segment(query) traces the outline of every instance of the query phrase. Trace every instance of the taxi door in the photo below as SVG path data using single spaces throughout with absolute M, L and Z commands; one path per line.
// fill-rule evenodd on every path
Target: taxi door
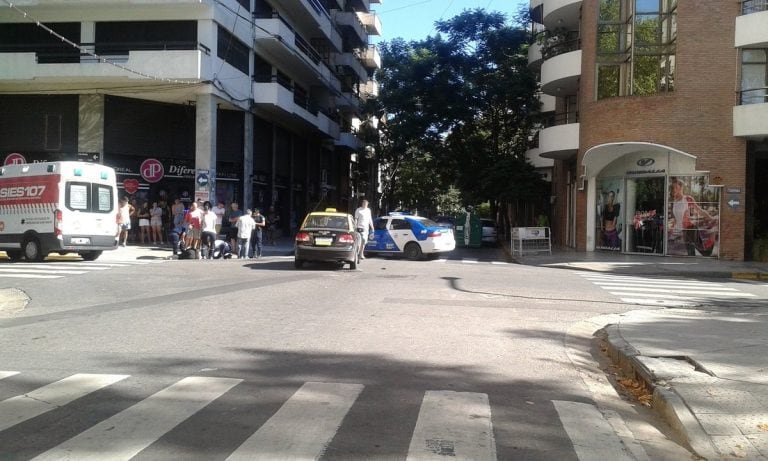
M 374 227 L 373 238 L 369 239 L 365 247 L 365 251 L 378 252 L 397 252 L 401 251 L 397 246 L 390 234 L 389 229 L 389 218 L 379 217 L 374 220 Z
M 411 225 L 412 224 L 405 219 L 396 217 L 390 220 L 389 233 L 396 246 L 398 247 L 398 251 L 402 252 L 408 242 L 415 241 L 417 240 Z

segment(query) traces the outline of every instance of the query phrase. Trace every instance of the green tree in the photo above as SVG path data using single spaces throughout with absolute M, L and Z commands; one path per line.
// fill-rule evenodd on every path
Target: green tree
M 465 206 L 490 201 L 492 211 L 498 210 L 502 200 L 523 200 L 533 188 L 540 195 L 542 184 L 535 172 L 526 164 L 524 154 L 537 117 L 536 78 L 528 69 L 526 51 L 530 36 L 522 25 L 509 26 L 504 14 L 477 9 L 468 10 L 449 20 L 436 23 L 437 34 L 420 41 L 407 42 L 398 39 L 382 44 L 383 65 L 377 77 L 381 85 L 378 110 L 387 114 L 379 151 L 386 170 L 383 199 L 386 207 L 410 204 L 421 209 L 436 210 L 438 198 L 453 185 L 458 189 Z

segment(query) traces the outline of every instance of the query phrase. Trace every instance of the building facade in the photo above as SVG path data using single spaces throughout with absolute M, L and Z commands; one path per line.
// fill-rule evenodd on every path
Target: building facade
M 768 187 L 763 179 L 768 171 L 768 114 L 766 54 L 768 50 L 768 4 L 763 0 L 747 0 L 738 2 L 670 0 L 531 0 L 530 5 L 536 40 L 529 49 L 529 66 L 539 71 L 545 124 L 538 134 L 538 144 L 530 154 L 553 160 L 552 229 L 556 243 L 583 251 L 598 251 L 721 258 L 736 260 L 751 259 L 755 242 L 768 236 Z
M 293 222 L 317 204 L 352 210 L 360 196 L 374 193 L 375 183 L 363 191 L 355 179 L 360 168 L 358 153 L 366 151 L 357 134 L 364 100 L 378 94 L 373 75 L 382 62 L 376 48 L 368 43 L 369 36 L 381 34 L 381 23 L 371 7 L 377 0 L 161 0 L 141 3 L 115 0 L 76 0 L 63 3 L 57 0 L 20 0 L 0 7 L 0 160 L 10 163 L 73 159 L 99 162 L 117 168 L 120 194 L 142 201 L 203 199 L 240 203 L 242 207 L 276 208 L 283 223 Z

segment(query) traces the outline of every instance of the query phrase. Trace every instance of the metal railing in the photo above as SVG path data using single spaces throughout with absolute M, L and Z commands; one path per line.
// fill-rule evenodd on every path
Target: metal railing
M 546 60 L 565 53 L 581 49 L 581 42 L 578 30 L 564 33 L 548 35 L 543 39 L 541 52 L 542 58 Z
M 768 103 L 768 86 L 763 86 L 765 87 L 760 87 L 751 89 L 741 90 L 739 93 L 739 104 L 742 105 L 757 104 Z

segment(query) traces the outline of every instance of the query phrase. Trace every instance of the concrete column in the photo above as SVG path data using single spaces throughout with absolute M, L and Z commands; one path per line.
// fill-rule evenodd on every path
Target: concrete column
M 269 183 L 270 185 L 270 201 L 269 206 L 275 205 L 275 196 L 277 192 L 276 183 L 276 168 L 277 146 L 277 126 L 274 124 L 272 124 L 272 145 L 271 154 L 270 177 Z
M 195 198 L 200 197 L 206 200 L 215 200 L 216 139 L 217 131 L 217 98 L 211 94 L 199 94 L 196 99 L 196 126 L 195 165 L 197 170 L 195 180 Z M 200 182 L 201 176 L 205 176 L 208 181 L 204 184 Z
M 241 209 L 246 210 L 256 205 L 252 201 L 253 194 L 253 166 L 254 160 L 253 156 L 254 152 L 254 115 L 250 112 L 244 112 L 244 135 L 243 170 L 243 200 Z
M 104 120 L 105 100 L 103 95 L 95 94 L 83 94 L 79 96 L 78 131 L 78 152 L 83 153 L 90 153 L 97 157 L 92 157 L 93 160 L 103 164 L 104 140 Z

